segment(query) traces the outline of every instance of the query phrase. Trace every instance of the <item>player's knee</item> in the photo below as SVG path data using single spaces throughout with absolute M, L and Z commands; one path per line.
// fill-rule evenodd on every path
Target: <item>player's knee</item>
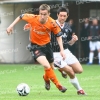
M 74 72 L 80 74 L 83 72 L 83 69 L 81 65 L 82 64 L 78 65 L 78 67 L 74 69 Z
M 50 68 L 50 65 L 48 64 L 43 64 L 44 68 L 46 69 Z
M 79 69 L 77 73 L 81 74 L 83 71 L 82 67 L 81 69 Z

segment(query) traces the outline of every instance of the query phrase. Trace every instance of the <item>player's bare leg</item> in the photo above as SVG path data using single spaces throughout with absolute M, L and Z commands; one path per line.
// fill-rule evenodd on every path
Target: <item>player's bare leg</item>
M 86 95 L 86 94 L 82 88 L 81 87 L 76 76 L 75 77 L 74 79 L 70 79 L 70 81 L 72 84 L 77 90 L 77 94 L 80 95 Z M 83 69 L 80 63 L 78 62 L 75 63 L 68 66 L 71 66 L 74 72 L 77 73 L 82 73 L 83 71 Z
M 67 73 L 61 69 L 58 69 L 58 70 L 61 74 L 63 78 L 67 78 Z
M 77 73 L 82 73 L 83 71 L 83 69 L 80 63 L 78 62 L 75 63 L 68 66 L 71 66 L 74 72 Z
M 57 68 L 59 72 L 60 72 L 63 78 L 67 78 L 67 73 L 66 73 L 55 64 L 53 63 L 50 64 L 53 69 L 56 69 Z
M 36 59 L 43 67 L 44 65 L 45 72 L 44 79 L 46 75 L 46 78 L 49 78 L 56 86 L 61 92 L 65 92 L 67 89 L 65 87 L 61 86 L 61 85 L 57 79 L 57 78 L 53 70 L 50 65 L 45 56 L 40 56 Z M 47 81 L 46 79 L 45 83 Z
M 64 66 L 66 67 L 60 68 L 60 69 L 65 72 L 67 73 L 70 78 L 70 81 L 72 84 L 77 90 L 77 94 L 80 95 L 86 95 L 86 94 L 82 88 L 81 87 L 76 76 L 75 77 L 75 73 L 72 68 L 73 67 L 68 66 Z
M 73 70 L 70 66 L 66 65 L 65 67 L 59 69 L 61 70 L 68 74 L 68 75 L 72 80 L 75 76 L 75 74 Z
M 100 66 L 100 48 L 98 51 L 98 59 L 99 59 L 98 63 Z
M 54 67 L 52 68 L 57 68 L 58 70 L 61 74 L 63 78 L 67 78 L 67 73 L 66 73 L 62 70 L 63 69 L 59 67 L 59 66 L 55 64 L 53 65 Z

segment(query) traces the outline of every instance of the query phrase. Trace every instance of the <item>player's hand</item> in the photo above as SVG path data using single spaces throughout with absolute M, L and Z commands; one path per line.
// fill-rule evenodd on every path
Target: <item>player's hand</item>
M 24 27 L 23 31 L 24 30 L 29 30 L 31 26 L 29 25 L 31 24 L 25 24 Z
M 93 38 L 90 36 L 89 35 L 88 40 L 91 40 Z
M 72 37 L 72 39 L 75 43 L 78 39 L 77 35 L 73 34 Z
M 78 39 L 78 37 L 74 34 L 73 33 L 72 38 L 68 43 L 69 45 L 73 45 Z
M 8 35 L 12 34 L 13 28 L 14 27 L 9 26 L 6 30 L 6 31 Z
M 64 50 L 63 50 L 61 51 L 60 52 L 60 53 L 63 58 L 64 61 L 66 57 L 66 56 L 64 52 Z

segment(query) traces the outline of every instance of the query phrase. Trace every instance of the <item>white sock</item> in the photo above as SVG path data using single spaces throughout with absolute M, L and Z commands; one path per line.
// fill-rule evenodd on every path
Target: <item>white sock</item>
M 74 79 L 70 79 L 71 84 L 78 90 L 82 90 L 82 89 L 80 85 L 76 76 L 75 77 Z
M 100 51 L 98 54 L 99 64 L 100 62 Z
M 92 52 L 90 52 L 89 57 L 89 63 L 93 63 L 93 61 L 94 53 Z

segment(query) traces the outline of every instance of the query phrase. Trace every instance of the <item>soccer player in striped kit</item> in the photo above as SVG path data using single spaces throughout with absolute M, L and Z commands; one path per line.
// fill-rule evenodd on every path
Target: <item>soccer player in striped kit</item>
M 51 34 L 51 41 L 54 57 L 54 65 L 59 68 L 59 69 L 63 71 L 69 75 L 71 84 L 77 89 L 77 94 L 80 95 L 86 95 L 86 94 L 82 88 L 81 87 L 76 76 L 74 75 L 77 73 L 82 73 L 83 71 L 83 69 L 80 63 L 76 57 L 69 51 L 67 47 L 69 45 L 67 44 L 72 45 L 78 40 L 78 38 L 75 34 L 71 34 L 73 33 L 71 27 L 70 29 L 70 25 L 66 22 L 65 22 L 69 15 L 69 10 L 68 8 L 60 7 L 57 12 L 57 17 L 58 17 L 56 21 L 56 22 L 61 29 L 63 33 L 62 36 L 64 50 L 66 55 L 66 59 L 64 61 L 62 58 L 60 54 L 60 49 L 57 42 L 56 38 L 54 34 Z

